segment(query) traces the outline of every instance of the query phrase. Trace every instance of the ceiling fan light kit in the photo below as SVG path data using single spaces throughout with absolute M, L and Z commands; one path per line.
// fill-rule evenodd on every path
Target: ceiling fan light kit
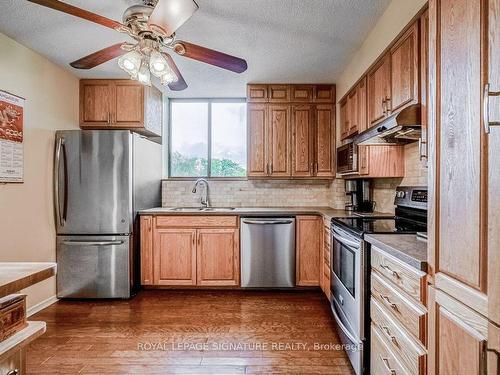
M 90 69 L 118 57 L 118 65 L 134 79 L 146 85 L 151 85 L 151 74 L 160 79 L 161 84 L 168 86 L 171 90 L 178 91 L 186 89 L 187 85 L 179 70 L 171 56 L 161 49 L 167 48 L 179 55 L 238 73 L 246 72 L 247 64 L 244 59 L 239 58 L 190 43 L 176 40 L 175 31 L 187 21 L 199 8 L 194 0 L 144 0 L 143 4 L 133 5 L 124 12 L 123 19 L 123 24 L 57 0 L 26 0 L 28 1 L 81 18 L 91 21 L 125 34 L 135 40 L 135 44 L 127 43 L 111 46 L 75 61 L 70 64 L 75 69 Z

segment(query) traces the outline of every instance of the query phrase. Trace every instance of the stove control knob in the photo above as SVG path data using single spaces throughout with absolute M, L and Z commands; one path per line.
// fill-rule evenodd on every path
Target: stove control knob
M 405 191 L 397 191 L 396 193 L 396 197 L 399 198 L 404 198 L 406 195 Z

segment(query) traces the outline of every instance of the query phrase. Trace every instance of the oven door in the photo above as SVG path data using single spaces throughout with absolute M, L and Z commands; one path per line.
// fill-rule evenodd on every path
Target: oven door
M 363 258 L 363 241 L 359 238 L 355 237 L 339 227 L 334 225 L 331 232 L 332 236 L 331 273 L 331 288 L 332 296 L 341 312 L 340 316 L 345 316 L 347 320 L 345 324 L 354 336 L 362 340 L 364 339 L 364 329 L 363 325 L 364 317 L 364 295 L 363 280 L 364 276 L 363 267 L 364 263 Z

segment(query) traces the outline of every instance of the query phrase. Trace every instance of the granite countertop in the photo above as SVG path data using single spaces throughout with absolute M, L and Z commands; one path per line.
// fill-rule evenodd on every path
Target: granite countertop
M 56 263 L 24 262 L 0 262 L 0 298 L 19 291 L 30 286 L 46 279 L 56 274 Z
M 393 217 L 393 214 L 376 212 L 367 214 L 366 213 L 360 214 L 342 209 L 336 209 L 324 206 L 312 206 L 310 207 L 238 207 L 233 210 L 215 211 L 177 211 L 171 210 L 175 207 L 161 207 L 143 210 L 138 213 L 141 215 L 236 215 L 241 216 L 245 215 L 254 216 L 297 215 L 322 215 L 325 219 L 330 220 L 337 217 L 366 216 L 382 216 Z
M 427 242 L 416 238 L 418 236 L 411 234 L 369 234 L 364 237 L 368 242 L 398 259 L 407 264 L 422 271 L 427 272 Z

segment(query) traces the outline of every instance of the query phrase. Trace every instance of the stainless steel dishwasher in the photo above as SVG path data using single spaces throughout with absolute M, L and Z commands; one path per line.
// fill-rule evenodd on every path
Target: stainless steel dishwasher
M 241 222 L 241 286 L 248 288 L 287 288 L 295 286 L 295 218 L 285 217 L 242 217 Z

